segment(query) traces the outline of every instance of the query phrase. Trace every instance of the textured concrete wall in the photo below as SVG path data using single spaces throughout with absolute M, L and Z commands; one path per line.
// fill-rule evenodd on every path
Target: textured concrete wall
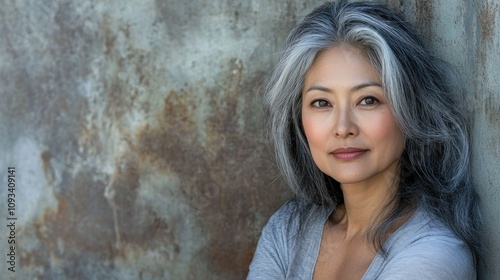
M 4 0 L 0 12 L 0 174 L 2 178 L 0 192 L 0 217 L 5 225 L 7 217 L 7 167 L 16 167 L 16 231 L 16 273 L 7 273 L 9 228 L 0 227 L 0 272 L 15 279 L 243 279 L 260 231 L 269 216 L 287 196 L 262 139 L 262 118 L 258 88 L 275 60 L 287 30 L 299 16 L 304 15 L 323 1 L 172 1 L 134 1 Z M 500 276 L 499 182 L 500 96 L 497 91 L 500 69 L 499 5 L 497 1 L 410 1 L 388 0 L 389 4 L 400 10 L 421 28 L 423 36 L 438 53 L 459 69 L 465 83 L 457 88 L 467 102 L 472 130 L 474 174 L 482 199 L 487 227 L 486 241 L 490 250 L 483 273 L 485 280 Z
M 500 94 L 499 90 L 500 72 L 500 0 L 487 0 L 483 1 L 467 0 L 457 1 L 449 0 L 447 1 L 414 1 L 406 7 L 405 13 L 411 21 L 424 28 L 424 37 L 437 54 L 451 64 L 457 71 L 460 79 L 456 86 L 457 93 L 462 95 L 469 120 L 472 149 L 472 168 L 474 180 L 481 198 L 481 202 L 485 223 L 485 236 L 486 258 L 485 263 L 480 272 L 481 279 L 500 279 L 500 171 L 500 121 Z

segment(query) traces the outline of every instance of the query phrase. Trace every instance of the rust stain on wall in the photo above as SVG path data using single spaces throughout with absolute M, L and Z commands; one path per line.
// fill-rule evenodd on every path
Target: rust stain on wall
M 61 265 L 67 277 L 80 277 L 76 272 L 88 265 L 88 261 L 92 259 L 98 259 L 104 262 L 112 258 L 115 253 L 112 245 L 113 233 L 108 225 L 112 224 L 111 209 L 102 194 L 104 190 L 104 183 L 97 181 L 93 181 L 91 173 L 84 172 L 79 174 L 69 182 L 64 182 L 70 186 L 62 193 L 57 195 L 58 205 L 55 210 L 49 209 L 35 223 L 36 235 L 40 241 L 39 248 L 29 252 L 25 252 L 21 261 L 24 267 L 48 267 Z
M 54 169 L 53 168 L 51 163 L 52 155 L 49 150 L 44 150 L 41 154 L 40 156 L 42 161 L 42 168 L 45 175 L 46 183 L 50 184 L 54 181 L 55 177 Z
M 229 277 L 239 277 L 245 274 L 249 263 L 253 255 L 257 232 L 250 234 L 240 234 L 249 230 L 249 225 L 259 222 L 255 213 L 267 202 L 271 205 L 283 191 L 279 188 L 273 189 L 266 188 L 266 184 L 271 184 L 275 177 L 275 170 L 264 160 L 267 156 L 265 148 L 259 143 L 261 132 L 250 126 L 242 132 L 238 124 L 241 118 L 249 120 L 255 110 L 247 109 L 238 114 L 238 106 L 247 106 L 252 102 L 244 102 L 256 97 L 249 94 L 238 94 L 247 86 L 253 84 L 255 80 L 246 81 L 245 85 L 240 85 L 242 66 L 232 59 L 228 65 L 236 65 L 234 76 L 226 78 L 222 97 L 216 91 L 207 93 L 210 99 L 209 115 L 204 122 L 205 132 L 201 134 L 194 118 L 196 110 L 200 110 L 200 100 L 188 90 L 172 91 L 165 97 L 163 111 L 158 114 L 158 125 L 146 125 L 138 134 L 137 150 L 141 159 L 166 172 L 175 174 L 180 180 L 181 192 L 176 194 L 184 197 L 189 201 L 193 212 L 199 217 L 197 224 L 208 240 L 206 247 L 196 254 L 207 263 L 207 267 Z M 256 198 L 264 191 L 268 192 L 268 198 Z
M 418 27 L 418 31 L 425 40 L 423 40 L 427 42 L 431 42 L 432 36 L 432 27 L 434 16 L 433 11 L 434 13 L 433 0 L 423 0 L 421 1 L 415 1 L 416 9 L 416 21 L 415 26 Z
M 498 7 L 497 5 L 493 6 L 489 5 L 483 5 L 480 10 L 479 13 L 478 20 L 480 25 L 481 31 L 481 43 L 484 43 L 492 39 L 495 31 L 496 21 L 496 15 L 498 11 Z
M 498 96 L 495 96 L 495 92 L 491 91 L 487 91 L 482 94 L 488 95 L 486 99 L 485 97 L 484 106 L 484 112 L 489 121 L 493 126 L 497 126 L 500 125 L 500 101 Z

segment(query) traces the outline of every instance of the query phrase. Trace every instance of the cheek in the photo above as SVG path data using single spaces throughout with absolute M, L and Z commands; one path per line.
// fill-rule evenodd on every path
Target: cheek
M 370 131 L 370 135 L 378 142 L 384 143 L 389 148 L 393 150 L 401 150 L 404 143 L 404 139 L 398 126 L 395 120 L 390 111 L 383 112 L 375 118 L 372 118 L 372 121 L 365 128 Z
M 316 147 L 319 143 L 320 145 L 321 140 L 324 136 L 325 127 L 322 121 L 316 119 L 306 113 L 302 114 L 302 121 L 303 129 L 310 147 L 311 151 L 315 145 Z

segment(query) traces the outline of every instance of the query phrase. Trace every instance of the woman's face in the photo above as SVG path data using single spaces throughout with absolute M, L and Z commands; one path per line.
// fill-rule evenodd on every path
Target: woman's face
M 302 123 L 312 156 L 319 169 L 343 185 L 356 183 L 367 182 L 380 179 L 385 180 L 394 178 L 398 169 L 398 162 L 402 154 L 404 146 L 404 138 L 396 123 L 384 94 L 379 75 L 358 49 L 349 46 L 341 45 L 326 50 L 319 55 L 306 74 L 302 95 Z

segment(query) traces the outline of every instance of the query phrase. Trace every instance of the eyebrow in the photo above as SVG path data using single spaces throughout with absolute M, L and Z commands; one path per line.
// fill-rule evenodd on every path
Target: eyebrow
M 363 83 L 355 86 L 350 89 L 349 92 L 354 92 L 362 89 L 366 87 L 376 86 L 378 87 L 382 87 L 382 85 L 376 82 L 366 82 L 368 83 Z M 329 88 L 317 85 L 312 85 L 306 92 L 306 93 L 313 90 L 317 90 L 322 91 L 328 93 L 332 93 L 333 91 Z

